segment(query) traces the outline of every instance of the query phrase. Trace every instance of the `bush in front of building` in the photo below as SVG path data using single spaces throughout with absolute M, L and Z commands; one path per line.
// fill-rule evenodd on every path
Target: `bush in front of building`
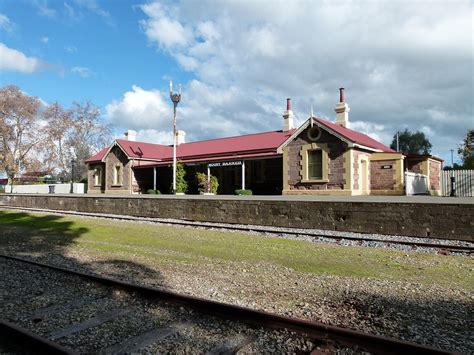
M 236 195 L 253 195 L 252 190 L 244 189 L 238 189 L 234 191 Z
M 201 172 L 197 172 L 196 174 L 196 178 L 198 185 L 198 191 L 201 193 L 206 193 L 210 192 L 211 193 L 216 194 L 218 189 L 219 183 L 217 177 L 212 175 L 210 177 L 210 186 L 208 186 L 208 183 L 207 174 Z
M 148 189 L 146 192 L 146 194 L 161 194 L 160 190 Z
M 176 193 L 184 193 L 186 192 L 188 188 L 188 184 L 185 178 L 186 173 L 184 165 L 182 163 L 178 162 L 176 166 Z M 172 191 L 172 186 L 171 189 Z

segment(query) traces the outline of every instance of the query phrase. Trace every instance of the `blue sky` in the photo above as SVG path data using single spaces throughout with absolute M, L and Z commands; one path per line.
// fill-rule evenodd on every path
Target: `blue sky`
M 98 3 L 101 9 L 109 15 L 102 15 L 72 1 L 18 1 L 9 0 L 0 2 L 1 12 L 7 15 L 14 27 L 12 31 L 1 34 L 2 42 L 9 47 L 20 51 L 31 57 L 40 58 L 46 62 L 45 67 L 36 73 L 19 73 L 15 71 L 1 72 L 1 86 L 14 83 L 30 95 L 38 96 L 48 103 L 58 101 L 64 105 L 69 105 L 74 101 L 91 100 L 96 104 L 103 107 L 114 98 L 118 98 L 136 82 L 145 88 L 167 87 L 167 77 L 176 77 L 176 80 L 186 80 L 188 76 L 178 66 L 170 56 L 160 52 L 148 44 L 138 22 L 145 16 L 140 9 L 133 6 L 134 2 L 124 1 L 105 1 Z
M 298 124 L 307 119 L 312 105 L 317 115 L 333 121 L 339 86 L 346 86 L 346 100 L 351 108 L 350 120 L 353 127 L 389 145 L 394 132 L 405 129 L 424 131 L 434 146 L 432 153 L 450 161 L 450 149 L 456 149 L 467 130 L 473 128 L 473 67 L 472 2 L 467 0 L 427 1 L 320 1 L 258 1 L 250 2 L 232 1 L 23 0 L 0 0 L 0 86 L 14 84 L 30 95 L 37 96 L 47 104 L 57 101 L 68 107 L 74 101 L 90 100 L 101 108 L 104 121 L 111 123 L 119 136 L 126 129 L 136 129 L 140 140 L 163 143 L 171 142 L 171 105 L 167 92 L 169 79 L 183 84 L 183 97 L 178 114 L 178 128 L 187 131 L 187 141 L 280 129 L 286 97 L 291 97 Z

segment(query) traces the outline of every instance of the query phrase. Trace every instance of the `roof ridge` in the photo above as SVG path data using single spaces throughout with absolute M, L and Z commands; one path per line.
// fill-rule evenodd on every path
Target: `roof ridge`
M 252 133 L 240 135 L 218 138 L 214 138 L 183 143 L 179 144 L 179 146 L 196 143 L 206 142 L 216 140 L 220 140 L 236 138 L 251 136 L 266 134 L 273 133 L 285 133 L 285 131 L 281 130 L 274 130 L 276 131 L 271 131 Z M 168 145 L 156 143 L 152 143 L 139 141 L 129 141 L 126 139 L 116 139 L 116 141 L 120 141 L 131 142 L 148 144 L 160 146 L 165 147 L 172 147 L 172 144 Z M 292 129 L 286 132 L 291 132 L 295 130 L 296 129 Z

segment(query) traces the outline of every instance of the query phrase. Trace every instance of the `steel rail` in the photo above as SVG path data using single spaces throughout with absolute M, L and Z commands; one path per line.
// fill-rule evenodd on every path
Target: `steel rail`
M 71 349 L 67 348 L 48 339 L 42 337 L 24 328 L 20 327 L 5 320 L 0 320 L 0 332 L 3 338 L 7 338 L 16 342 L 16 344 L 21 344 L 21 349 L 19 349 L 18 353 L 23 354 L 27 353 L 36 354 L 51 354 L 55 355 L 58 354 L 76 355 L 78 353 Z
M 158 299 L 185 305 L 199 311 L 229 319 L 235 319 L 251 325 L 275 329 L 287 329 L 303 335 L 310 339 L 317 340 L 333 341 L 339 345 L 361 349 L 379 354 L 453 354 L 454 352 L 439 349 L 410 342 L 382 336 L 369 334 L 359 331 L 328 325 L 321 323 L 282 316 L 265 312 L 176 293 L 147 286 L 143 286 L 90 273 L 80 272 L 9 255 L 0 254 L 1 258 L 22 262 L 91 280 L 106 285 L 137 293 L 154 300 Z
M 469 246 L 451 245 L 431 243 L 382 239 L 370 238 L 351 236 L 331 236 L 309 231 L 280 230 L 274 229 L 270 226 L 246 226 L 229 224 L 225 225 L 215 222 L 206 222 L 187 220 L 182 221 L 174 220 L 158 220 L 154 218 L 118 215 L 103 214 L 99 213 L 58 210 L 0 205 L 0 208 L 54 213 L 90 217 L 96 217 L 108 219 L 115 219 L 129 221 L 139 221 L 184 226 L 189 226 L 207 228 L 213 228 L 237 231 L 267 233 L 269 234 L 280 235 L 284 234 L 297 236 L 302 235 L 318 238 L 320 237 L 335 240 L 347 240 L 361 242 L 373 242 L 389 244 L 394 244 L 410 246 L 414 248 L 419 247 L 438 249 L 448 252 L 457 252 L 474 253 L 474 247 Z M 424 237 L 415 237 L 419 239 Z

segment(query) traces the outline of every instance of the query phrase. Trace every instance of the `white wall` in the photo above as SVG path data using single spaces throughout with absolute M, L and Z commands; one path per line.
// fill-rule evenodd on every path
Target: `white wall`
M 70 193 L 71 184 L 40 184 L 36 185 L 13 185 L 13 193 L 19 193 L 42 194 L 49 194 L 49 186 L 54 186 L 54 193 Z M 79 194 L 84 194 L 85 184 L 83 183 L 73 183 L 73 189 L 74 193 Z M 11 193 L 11 184 L 4 187 L 6 193 Z

